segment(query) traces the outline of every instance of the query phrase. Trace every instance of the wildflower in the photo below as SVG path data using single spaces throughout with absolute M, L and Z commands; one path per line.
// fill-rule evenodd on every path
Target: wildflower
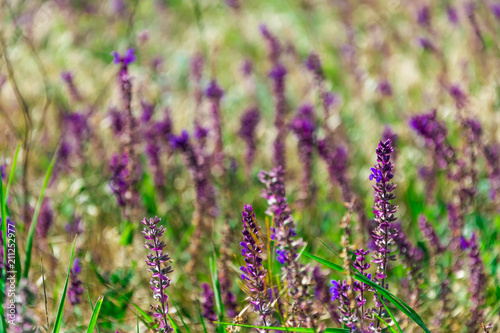
M 426 238 L 433 249 L 434 249 L 435 253 L 439 253 L 443 251 L 444 250 L 439 237 L 436 233 L 435 229 L 432 226 L 424 215 L 420 215 L 418 220 L 418 224 L 420 228 L 421 231 Z
M 382 79 L 378 84 L 377 91 L 383 96 L 391 96 L 393 92 L 392 91 L 392 87 L 390 83 L 387 79 Z
M 70 277 L 71 283 L 68 289 L 68 297 L 69 301 L 73 306 L 81 303 L 81 295 L 83 294 L 84 290 L 82 285 L 82 281 L 77 277 L 81 272 L 80 262 L 79 258 L 75 258 L 72 266 L 70 272 Z
M 417 12 L 417 23 L 422 26 L 427 27 L 430 25 L 430 21 L 431 17 L 430 7 L 427 5 L 423 5 L 425 6 L 420 7 Z
M 160 333 L 172 332 L 167 316 L 169 308 L 167 303 L 168 297 L 165 292 L 165 289 L 170 286 L 171 282 L 167 274 L 172 272 L 171 266 L 169 265 L 170 259 L 169 255 L 163 251 L 165 244 L 161 239 L 165 230 L 164 227 L 158 224 L 161 220 L 157 217 L 148 219 L 144 218 L 141 222 L 145 227 L 142 232 L 145 239 L 145 243 L 144 247 L 151 251 L 147 256 L 145 261 L 149 268 L 148 271 L 152 273 L 152 277 L 150 283 L 153 294 L 153 298 L 159 303 L 155 305 L 151 305 L 151 308 L 154 312 L 154 317 L 159 326 L 156 331 Z
M 472 305 L 470 309 L 470 315 L 468 327 L 477 327 L 484 319 L 484 310 L 482 307 L 486 299 L 485 290 L 487 279 L 484 269 L 484 264 L 481 258 L 478 241 L 475 232 L 469 241 L 470 249 L 469 256 L 470 278 L 469 291 L 471 298 Z
M 64 71 L 62 72 L 61 73 L 61 78 L 65 83 L 67 86 L 71 96 L 75 101 L 79 102 L 83 99 L 74 82 L 74 78 L 72 73 L 69 71 Z
M 214 309 L 215 303 L 215 296 L 209 285 L 207 283 L 203 283 L 202 286 L 202 300 L 201 300 L 203 312 L 202 313 L 203 317 L 207 319 L 213 326 L 213 322 L 217 321 L 217 316 Z
M 273 64 L 277 62 L 282 52 L 282 48 L 281 44 L 277 38 L 277 37 L 272 34 L 267 27 L 267 26 L 263 24 L 259 26 L 259 29 L 262 35 L 265 39 L 268 44 L 269 52 L 269 58 L 271 62 Z
M 288 293 L 293 301 L 289 308 L 292 324 L 301 326 L 317 328 L 318 326 L 317 320 L 320 316 L 320 312 L 314 308 L 313 303 L 309 298 L 309 292 L 312 281 L 310 274 L 310 267 L 302 264 L 298 262 L 297 257 L 300 249 L 303 245 L 303 239 L 296 238 L 295 223 L 292 216 L 292 212 L 286 201 L 286 193 L 283 179 L 284 173 L 282 167 L 272 169 L 269 173 L 262 171 L 259 174 L 259 179 L 266 187 L 263 193 L 263 197 L 267 199 L 269 205 L 267 213 L 274 216 L 275 228 L 273 238 L 278 246 L 277 251 L 277 259 L 282 265 L 285 276 L 288 286 Z
M 447 5 L 446 8 L 448 19 L 453 25 L 459 24 L 458 23 L 459 19 L 458 17 L 458 13 L 455 7 L 451 6 L 452 5 Z
M 246 204 L 242 212 L 243 232 L 243 240 L 240 244 L 241 248 L 241 253 L 245 258 L 245 265 L 240 268 L 242 272 L 241 276 L 244 281 L 245 285 L 244 291 L 248 294 L 254 311 L 259 314 L 265 326 L 270 324 L 267 319 L 273 312 L 268 296 L 265 280 L 267 272 L 263 265 L 263 260 L 262 255 L 263 249 L 263 245 L 259 243 L 260 237 L 260 229 L 257 224 L 255 215 L 252 206 Z
M 215 136 L 215 145 L 214 160 L 216 167 L 223 168 L 224 157 L 223 148 L 222 130 L 221 121 L 220 101 L 224 94 L 224 92 L 214 79 L 212 80 L 206 89 L 205 94 L 211 103 L 211 111 L 213 126 L 213 132 Z
M 383 142 L 381 140 L 376 150 L 377 156 L 377 162 L 371 170 L 370 180 L 376 179 L 376 183 L 373 187 L 375 191 L 375 202 L 373 207 L 373 211 L 375 215 L 374 220 L 378 224 L 372 234 L 375 239 L 376 246 L 372 260 L 377 266 L 376 279 L 379 285 L 386 288 L 385 280 L 387 276 L 387 268 L 389 261 L 396 260 L 395 255 L 391 255 L 391 248 L 394 243 L 394 239 L 397 235 L 397 231 L 393 228 L 392 223 L 397 220 L 394 215 L 397 211 L 397 207 L 392 202 L 395 198 L 393 191 L 397 186 L 391 181 L 394 176 L 393 173 L 394 164 L 390 161 L 390 154 L 393 150 L 390 139 Z M 382 304 L 377 304 L 381 312 L 382 308 Z
M 46 239 L 51 226 L 53 225 L 54 220 L 53 211 L 49 201 L 46 197 L 42 202 L 41 208 L 38 217 L 38 221 L 36 226 L 37 236 L 42 239 Z
M 298 138 L 298 147 L 299 155 L 303 165 L 303 173 L 301 185 L 301 193 L 300 198 L 303 200 L 307 199 L 310 195 L 310 189 L 312 186 L 312 176 L 313 154 L 316 142 L 315 129 L 315 118 L 313 105 L 308 104 L 304 104 L 299 109 L 296 116 L 291 123 L 291 128 Z
M 287 72 L 285 67 L 280 63 L 276 63 L 269 74 L 270 77 L 273 81 L 273 91 L 275 103 L 275 119 L 274 124 L 277 132 L 273 146 L 273 162 L 275 167 L 279 167 L 286 168 L 285 149 L 285 141 L 287 133 L 286 124 L 287 105 L 285 95 L 285 77 Z
M 256 128 L 261 118 L 260 111 L 257 107 L 248 109 L 241 117 L 240 120 L 240 129 L 238 133 L 240 137 L 244 140 L 247 146 L 245 154 L 245 159 L 247 171 L 247 174 L 249 174 L 254 161 L 257 143 L 256 142 Z

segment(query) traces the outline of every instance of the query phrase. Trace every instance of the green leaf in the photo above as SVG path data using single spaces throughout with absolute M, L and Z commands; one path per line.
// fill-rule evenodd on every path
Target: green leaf
M 38 216 L 45 193 L 55 162 L 57 158 L 57 153 L 58 149 L 56 149 L 53 156 L 46 173 L 40 194 L 36 205 L 32 220 L 28 233 L 25 250 L 25 262 L 23 276 L 24 278 L 28 278 L 30 268 L 31 258 L 33 243 Z
M 20 150 L 21 144 L 21 142 L 19 142 L 19 143 L 16 150 L 13 161 L 12 162 L 11 170 L 9 176 L 7 187 L 5 193 L 5 202 L 9 201 L 8 200 L 9 193 L 10 187 L 13 181 L 15 173 L 15 171 L 17 163 L 18 155 Z
M 196 299 L 196 304 L 198 313 L 200 318 L 200 322 L 202 323 L 202 328 L 203 326 L 204 333 L 208 333 L 206 327 L 204 320 L 204 318 L 201 311 L 200 306 L 198 301 Z
M 382 323 L 384 323 L 389 330 L 390 331 L 393 333 L 397 333 L 397 331 L 391 326 L 382 318 L 375 312 L 373 312 L 374 316 L 379 319 Z
M 377 294 L 379 297 L 379 299 L 382 303 L 384 307 L 390 316 L 392 320 L 396 325 L 400 333 L 402 333 L 402 331 L 399 325 L 394 316 L 383 300 L 378 293 Z M 390 327 L 389 325 L 388 327 Z
M 214 251 L 214 253 L 213 258 L 210 258 L 210 269 L 212 277 L 213 288 L 215 296 L 215 300 L 217 313 L 219 319 L 221 322 L 224 318 L 224 306 L 222 300 L 220 288 L 220 284 L 218 276 L 217 267 L 216 255 Z M 223 333 L 224 331 L 222 330 L 218 330 Z
M 60 328 L 62 323 L 64 306 L 67 291 L 69 278 L 70 276 L 70 272 L 73 261 L 74 254 L 76 243 L 76 235 L 75 237 L 69 263 L 66 280 L 64 286 L 64 287 L 58 309 L 55 322 L 54 325 L 53 333 L 59 333 Z
M 104 299 L 103 296 L 100 296 L 94 308 L 87 331 L 87 333 L 93 333 L 94 330 L 97 324 L 97 321 L 102 304 Z
M 390 302 L 406 315 L 413 321 L 418 325 L 427 333 L 431 333 L 424 323 L 420 316 L 408 305 L 384 288 L 380 287 L 379 285 L 365 277 L 364 275 L 357 273 L 354 278 L 369 285 L 379 292 Z M 340 266 L 329 261 L 318 257 L 309 253 L 305 252 L 303 254 L 308 257 L 324 265 L 340 272 L 344 272 L 344 269 Z
M 94 311 L 94 305 L 93 307 L 92 302 L 89 290 L 87 288 L 87 293 L 90 305 L 92 311 Z M 96 324 L 97 331 L 100 333 L 99 328 Z
M 178 326 L 175 322 L 171 317 L 170 314 L 167 313 L 168 318 L 173 328 L 176 333 L 182 333 L 182 332 Z
M 214 322 L 214 324 L 217 324 L 227 326 L 234 326 L 252 328 L 257 328 L 267 330 L 287 331 L 300 332 L 309 332 L 313 333 L 315 332 L 313 328 L 309 328 L 281 327 L 271 327 L 251 325 L 241 324 L 237 324 L 221 322 Z M 350 333 L 349 329 L 337 328 L 326 328 L 324 332 L 327 333 Z

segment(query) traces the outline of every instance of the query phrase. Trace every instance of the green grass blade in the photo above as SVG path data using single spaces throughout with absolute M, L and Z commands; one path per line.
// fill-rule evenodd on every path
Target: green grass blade
M 431 333 L 424 323 L 420 316 L 408 305 L 384 288 L 380 287 L 379 285 L 365 277 L 363 274 L 356 273 L 355 277 L 356 279 L 369 285 L 379 292 L 390 302 L 424 330 L 427 333 Z M 306 252 L 302 253 L 307 257 L 308 257 L 324 265 L 340 272 L 344 271 L 342 267 L 329 261 L 316 256 Z
M 177 302 L 176 302 L 167 294 L 171 302 L 174 307 L 174 308 L 182 323 L 187 332 L 190 333 L 190 329 L 189 328 L 186 324 L 180 311 L 180 310 L 177 305 L 178 305 Z
M 64 305 L 67 291 L 69 278 L 70 276 L 70 272 L 73 261 L 74 254 L 76 243 L 76 235 L 75 237 L 69 263 L 67 275 L 62 294 L 57 313 L 56 318 L 54 325 L 53 333 L 59 333 L 62 322 L 63 316 Z
M 103 296 L 100 296 L 94 308 L 93 307 L 93 312 L 91 317 L 87 331 L 87 333 L 93 333 L 95 328 L 97 325 L 97 321 L 102 304 L 104 299 Z
M 48 185 L 51 174 L 57 158 L 57 153 L 58 149 L 56 149 L 53 156 L 46 173 L 42 187 L 35 209 L 30 227 L 28 233 L 25 250 L 25 262 L 23 274 L 23 278 L 28 278 L 30 268 L 33 242 L 38 216 L 45 193 L 45 191 Z
M 312 254 L 307 252 L 303 252 L 303 255 L 312 259 L 328 267 L 340 272 L 343 272 L 344 270 L 342 267 L 342 266 L 335 264 L 329 261 L 316 256 Z
M 242 324 L 237 324 L 221 322 L 214 322 L 214 324 L 217 324 L 225 326 L 234 326 L 250 328 L 257 328 L 266 330 L 285 331 L 290 331 L 288 330 L 295 332 L 309 332 L 313 333 L 315 332 L 313 328 L 305 328 L 277 327 L 271 327 L 261 326 Z M 349 329 L 337 328 L 326 328 L 324 332 L 327 333 L 349 333 L 350 331 Z
M 94 307 L 92 303 L 91 297 L 88 288 L 87 290 L 87 294 L 89 301 L 90 306 L 92 311 L 94 311 Z M 96 326 L 98 333 L 100 333 L 100 331 L 98 325 L 96 325 Z
M 399 333 L 391 326 L 382 318 L 375 312 L 373 312 L 374 316 L 379 319 L 382 323 L 384 323 L 390 332 L 395 333 Z
M 20 150 L 21 144 L 21 142 L 19 142 L 13 159 L 8 181 L 7 186 L 5 193 L 5 201 L 7 202 L 8 200 L 10 187 L 13 181 L 15 173 L 15 171 L 17 163 L 18 155 Z
M 217 314 L 220 322 L 224 319 L 224 306 L 222 300 L 220 289 L 220 284 L 218 276 L 217 267 L 216 254 L 215 256 L 215 252 L 213 258 L 210 258 L 210 269 L 212 276 L 213 290 L 215 295 L 215 299 Z M 223 328 L 220 326 L 218 327 L 223 329 L 221 330 L 217 330 L 222 333 L 224 332 Z
M 167 313 L 168 318 L 173 328 L 176 333 L 182 333 L 182 332 L 179 327 L 171 317 L 170 314 Z
M 379 299 L 382 303 L 384 307 L 397 327 L 400 333 L 402 333 L 402 331 L 399 325 L 394 316 L 383 300 L 378 293 L 377 294 L 379 297 Z M 388 327 L 390 327 L 389 325 Z
M 204 333 L 208 333 L 206 327 L 203 316 L 201 310 L 199 302 L 196 299 L 196 305 L 197 309 L 200 319 L 200 321 L 202 325 L 204 332 Z
M 140 333 L 139 326 L 139 318 L 136 314 L 136 321 L 137 333 Z

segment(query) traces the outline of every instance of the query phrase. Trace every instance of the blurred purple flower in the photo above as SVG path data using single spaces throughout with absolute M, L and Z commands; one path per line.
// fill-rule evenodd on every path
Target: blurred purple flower
M 76 305 L 81 303 L 81 295 L 83 294 L 84 290 L 82 285 L 82 281 L 78 277 L 81 272 L 80 259 L 75 257 L 72 267 L 70 271 L 70 280 L 71 282 L 67 292 L 69 301 L 72 306 Z
M 215 295 L 208 284 L 203 282 L 202 287 L 202 299 L 201 297 L 202 313 L 203 317 L 208 320 L 211 325 L 214 325 L 214 322 L 217 321 L 217 315 L 214 308 L 215 306 Z

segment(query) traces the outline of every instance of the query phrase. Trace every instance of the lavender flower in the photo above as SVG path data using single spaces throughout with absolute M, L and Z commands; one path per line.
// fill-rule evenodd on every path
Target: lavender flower
M 299 109 L 296 116 L 291 123 L 291 130 L 297 135 L 299 156 L 303 164 L 303 174 L 301 184 L 301 192 L 300 197 L 303 201 L 310 197 L 312 184 L 313 153 L 315 149 L 316 140 L 315 129 L 315 122 L 314 107 L 309 104 L 304 104 Z
M 204 65 L 203 56 L 201 53 L 196 53 L 191 57 L 190 64 L 190 75 L 193 86 L 194 96 L 196 103 L 197 107 L 201 105 L 201 102 L 203 97 L 203 93 L 201 87 L 201 80 L 202 78 Z
M 500 146 L 496 143 L 494 143 L 489 145 L 485 145 L 483 149 L 483 153 L 485 157 L 489 169 L 488 172 L 488 176 L 490 183 L 490 198 L 495 200 L 500 193 L 500 156 L 499 152 L 500 150 Z
M 61 79 L 65 82 L 67 86 L 71 96 L 75 101 L 79 102 L 83 99 L 74 82 L 73 74 L 71 72 L 67 71 L 63 71 L 62 73 L 61 71 Z
M 390 83 L 387 79 L 382 79 L 378 84 L 377 91 L 383 96 L 391 96 L 393 92 L 392 91 L 392 87 Z
M 268 44 L 269 52 L 269 57 L 270 61 L 274 64 L 277 63 L 280 56 L 283 50 L 281 44 L 277 38 L 277 37 L 272 34 L 267 27 L 267 26 L 263 24 L 259 26 L 259 29 L 262 35 L 265 39 Z
M 446 8 L 448 19 L 453 25 L 454 25 L 458 24 L 459 20 L 458 15 L 456 8 L 450 5 L 447 5 Z
M 450 86 L 449 91 L 450 96 L 454 99 L 457 108 L 460 109 L 464 108 L 467 104 L 467 97 L 458 84 L 455 84 Z
M 170 286 L 171 282 L 167 274 L 173 272 L 169 263 L 171 259 L 168 254 L 162 251 L 165 246 L 164 242 L 160 240 L 165 230 L 164 227 L 158 224 L 162 219 L 155 217 L 148 220 L 145 217 L 141 222 L 145 227 L 142 232 L 146 240 L 144 247 L 151 251 L 147 256 L 145 261 L 149 268 L 148 271 L 152 273 L 152 277 L 150 283 L 153 293 L 153 297 L 159 304 L 150 306 L 154 313 L 155 320 L 160 326 L 155 330 L 159 333 L 164 333 L 173 331 L 169 324 L 167 317 L 168 311 L 168 297 L 165 292 L 165 289 Z
M 68 289 L 68 298 L 71 305 L 76 305 L 81 303 L 81 295 L 83 294 L 84 290 L 82 285 L 82 281 L 78 277 L 81 272 L 80 262 L 79 258 L 75 258 L 72 267 L 70 271 L 70 277 L 71 283 Z
M 36 227 L 37 235 L 40 239 L 46 239 L 51 226 L 53 225 L 54 217 L 52 208 L 50 204 L 49 199 L 45 198 L 42 202 L 39 215 L 38 220 Z
M 248 77 L 252 74 L 253 68 L 253 63 L 251 60 L 245 59 L 247 60 L 244 60 L 241 66 L 241 70 L 243 74 L 244 77 Z
M 108 114 L 111 122 L 111 127 L 113 131 L 113 133 L 117 136 L 121 135 L 125 127 L 125 124 L 126 120 L 123 113 L 121 112 L 117 109 L 113 107 L 112 107 L 108 110 Z
M 484 269 L 484 264 L 481 258 L 476 234 L 474 233 L 469 241 L 470 245 L 469 259 L 470 275 L 470 279 L 469 292 L 471 296 L 472 305 L 470 309 L 470 315 L 468 327 L 478 327 L 480 323 L 482 323 L 484 319 L 484 310 L 482 307 L 486 298 L 485 291 L 485 287 L 487 283 L 487 278 Z
M 217 321 L 217 316 L 214 309 L 215 303 L 215 296 L 209 285 L 207 283 L 203 283 L 202 286 L 202 300 L 201 300 L 203 312 L 202 313 L 203 317 L 206 318 L 213 326 L 213 322 Z
M 251 169 L 254 161 L 257 143 L 256 142 L 256 128 L 261 118 L 259 109 L 256 107 L 248 109 L 241 117 L 240 120 L 240 129 L 238 133 L 240 137 L 244 140 L 247 146 L 245 154 L 245 158 L 247 174 L 250 174 Z
M 219 168 L 223 168 L 224 157 L 223 148 L 223 143 L 221 122 L 220 105 L 220 101 L 223 95 L 224 95 L 224 91 L 220 87 L 215 80 L 212 80 L 206 89 L 205 93 L 211 103 L 211 111 L 213 124 L 213 128 L 215 135 L 215 148 L 214 157 L 215 165 L 219 167 Z
M 260 315 L 264 326 L 271 326 L 268 318 L 273 312 L 268 295 L 265 280 L 267 272 L 262 264 L 262 260 L 263 245 L 259 243 L 260 235 L 260 228 L 257 226 L 256 219 L 252 206 L 246 204 L 242 212 L 243 232 L 243 240 L 240 244 L 241 248 L 241 253 L 245 258 L 245 265 L 239 268 L 242 272 L 241 277 L 244 282 L 244 291 L 250 296 L 250 302 L 253 306 L 253 310 Z
M 416 115 L 410 119 L 410 127 L 426 140 L 424 141 L 428 147 L 433 149 L 433 158 L 441 169 L 443 169 L 454 159 L 454 153 L 453 149 L 446 141 L 448 132 L 445 124 L 437 119 L 437 111 L 434 109 L 429 112 Z
M 490 5 L 490 8 L 492 13 L 497 20 L 500 21 L 500 3 L 494 3 Z
M 129 190 L 129 176 L 128 165 L 129 161 L 128 154 L 125 153 L 121 155 L 114 154 L 110 161 L 110 168 L 112 175 L 110 182 L 110 187 L 117 200 L 117 204 L 121 207 L 125 207 L 127 200 L 127 194 Z
M 280 63 L 276 63 L 269 75 L 273 81 L 273 91 L 275 102 L 275 119 L 274 123 L 277 133 L 274 142 L 273 162 L 275 167 L 281 166 L 284 170 L 286 168 L 285 149 L 285 141 L 287 133 L 285 122 L 286 124 L 287 105 L 285 95 L 285 77 L 287 72 L 285 67 Z
M 392 129 L 389 125 L 386 125 L 382 134 L 382 140 L 385 141 L 388 139 L 390 139 L 392 143 L 393 148 L 393 152 L 391 154 L 391 158 L 394 162 L 395 161 L 397 157 L 397 148 L 398 136 Z
M 82 223 L 82 218 L 79 216 L 74 216 L 72 221 L 65 225 L 65 229 L 68 234 L 69 234 L 70 238 L 74 238 L 75 235 L 81 234 L 85 231 L 84 230 Z
M 392 182 L 394 165 L 390 159 L 390 154 L 393 150 L 390 139 L 384 142 L 381 140 L 376 150 L 377 156 L 377 163 L 371 169 L 372 173 L 369 177 L 370 181 L 376 179 L 376 183 L 373 187 L 375 191 L 375 202 L 373 208 L 375 216 L 374 220 L 378 224 L 373 233 L 376 247 L 373 257 L 372 262 L 377 265 L 376 278 L 380 286 L 386 288 L 385 279 L 387 276 L 387 268 L 389 261 L 396 260 L 395 255 L 391 255 L 391 248 L 394 243 L 394 239 L 397 235 L 397 231 L 393 228 L 392 223 L 397 220 L 394 215 L 397 211 L 397 207 L 392 202 L 395 198 L 393 191 L 397 186 Z M 381 313 L 382 309 L 382 304 L 377 304 Z
M 352 292 L 351 286 L 345 281 L 339 281 L 331 280 L 331 287 L 330 291 L 332 295 L 331 301 L 339 300 L 340 304 L 339 309 L 342 315 L 341 321 L 344 325 L 354 331 L 359 318 L 357 317 L 356 310 L 352 305 L 350 295 Z
M 297 261 L 298 252 L 303 245 L 303 239 L 296 238 L 295 225 L 291 210 L 286 201 L 286 194 L 283 180 L 284 172 L 282 167 L 272 169 L 269 173 L 262 171 L 259 174 L 259 179 L 267 188 L 263 193 L 263 197 L 267 199 L 269 205 L 267 214 L 274 216 L 275 227 L 274 232 L 271 238 L 274 239 L 278 247 L 277 249 L 278 261 L 283 265 L 283 269 L 288 286 L 288 293 L 293 301 L 289 308 L 291 325 L 296 328 L 296 325 L 317 328 L 320 314 L 313 306 L 313 302 L 309 298 L 309 288 L 312 283 L 309 266 L 305 266 Z
M 427 218 L 423 215 L 420 215 L 418 220 L 418 224 L 420 228 L 421 231 L 433 249 L 435 253 L 441 253 L 444 249 L 441 243 L 440 239 L 432 225 L 428 222 Z
M 417 12 L 417 23 L 422 26 L 425 27 L 429 27 L 430 25 L 431 16 L 430 7 L 427 5 L 423 5 L 425 6 L 420 7 Z

